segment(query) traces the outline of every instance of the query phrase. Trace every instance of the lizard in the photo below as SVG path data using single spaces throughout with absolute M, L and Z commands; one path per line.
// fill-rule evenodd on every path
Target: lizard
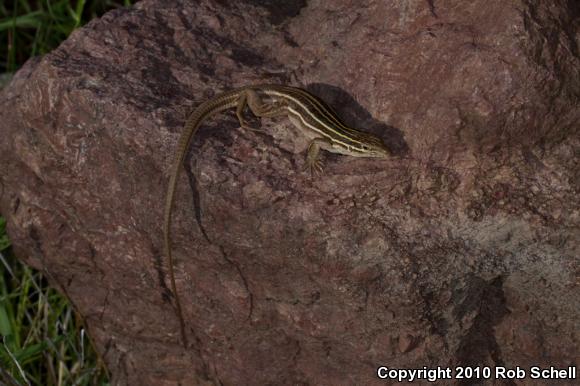
M 179 320 L 181 337 L 184 348 L 188 346 L 184 319 L 175 281 L 170 233 L 172 213 L 178 179 L 189 146 L 197 130 L 205 120 L 225 110 L 236 108 L 236 115 L 242 128 L 253 130 L 242 115 L 247 105 L 252 113 L 258 118 L 268 118 L 286 115 L 289 119 L 310 141 L 305 162 L 305 169 L 309 169 L 312 174 L 322 172 L 322 163 L 318 157 L 321 149 L 334 153 L 359 157 L 372 157 L 385 158 L 392 155 L 388 148 L 378 136 L 347 126 L 323 100 L 303 89 L 291 86 L 272 84 L 261 84 L 240 87 L 219 94 L 203 103 L 193 110 L 187 119 L 177 146 L 177 150 L 170 171 L 170 176 L 166 196 L 163 231 L 164 235 L 164 253 L 167 260 L 172 294 L 174 298 L 176 315 Z

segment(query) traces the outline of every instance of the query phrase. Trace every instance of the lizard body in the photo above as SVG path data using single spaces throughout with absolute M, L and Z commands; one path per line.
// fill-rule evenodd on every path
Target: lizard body
M 243 128 L 250 128 L 243 116 L 243 112 L 246 104 L 256 117 L 273 117 L 286 115 L 311 141 L 308 148 L 305 166 L 312 171 L 322 171 L 322 164 L 318 157 L 320 149 L 351 156 L 362 157 L 377 157 L 384 158 L 390 155 L 390 151 L 378 137 L 347 126 L 327 104 L 317 97 L 302 89 L 283 85 L 264 84 L 241 87 L 222 93 L 198 106 L 188 118 L 179 141 L 175 158 L 171 169 L 166 198 L 164 224 L 164 246 L 169 268 L 171 287 L 175 301 L 176 314 L 179 319 L 183 345 L 187 347 L 187 339 L 184 320 L 175 282 L 171 247 L 170 228 L 176 188 L 180 171 L 191 141 L 197 130 L 206 119 L 223 111 L 235 107 L 238 120 Z

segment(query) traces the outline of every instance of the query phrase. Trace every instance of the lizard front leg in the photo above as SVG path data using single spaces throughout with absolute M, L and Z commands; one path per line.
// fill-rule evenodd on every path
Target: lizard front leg
M 319 157 L 320 149 L 328 150 L 328 149 L 332 148 L 332 143 L 329 139 L 323 138 L 314 138 L 310 143 L 308 148 L 306 160 L 305 161 L 304 170 L 309 170 L 312 175 L 316 173 L 322 173 L 323 169 L 323 163 Z

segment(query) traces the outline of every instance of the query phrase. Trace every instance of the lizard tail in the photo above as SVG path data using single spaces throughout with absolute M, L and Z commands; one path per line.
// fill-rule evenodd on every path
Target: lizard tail
M 175 194 L 180 171 L 192 139 L 204 120 L 208 117 L 226 109 L 233 107 L 237 104 L 238 96 L 238 89 L 232 92 L 228 92 L 202 104 L 194 110 L 188 118 L 184 126 L 183 132 L 179 141 L 176 155 L 170 171 L 170 177 L 166 197 L 164 223 L 164 252 L 168 262 L 171 290 L 174 298 L 176 314 L 179 320 L 181 337 L 184 347 L 187 348 L 188 344 L 184 318 L 180 299 L 177 291 L 174 272 L 174 265 L 170 232 L 173 206 L 175 201 Z

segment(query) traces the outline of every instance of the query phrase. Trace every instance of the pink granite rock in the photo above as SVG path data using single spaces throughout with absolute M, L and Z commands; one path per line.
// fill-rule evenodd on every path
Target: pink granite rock
M 80 312 L 117 385 L 334 385 L 389 384 L 375 376 L 377 367 L 404 368 L 471 366 L 578 366 L 580 309 L 579 272 L 579 110 L 578 4 L 565 0 L 356 2 L 350 1 L 252 2 L 144 0 L 131 9 L 111 12 L 76 32 L 54 52 L 28 63 L 0 94 L 0 182 L 6 187 L 0 202 L 16 251 L 26 262 L 46 272 L 51 282 L 68 296 Z M 184 309 L 190 348 L 182 348 L 162 248 L 162 221 L 168 173 L 184 119 L 192 108 L 221 90 L 261 81 L 307 87 L 334 107 L 347 123 L 382 136 L 397 155 L 387 161 L 325 155 L 326 172 L 316 180 L 301 171 L 307 143 L 286 119 L 253 120 L 263 133 L 241 130 L 232 112 L 212 119 L 198 132 L 178 188 L 173 228 L 177 284 Z M 512 381 L 487 381 L 483 384 L 516 384 Z

